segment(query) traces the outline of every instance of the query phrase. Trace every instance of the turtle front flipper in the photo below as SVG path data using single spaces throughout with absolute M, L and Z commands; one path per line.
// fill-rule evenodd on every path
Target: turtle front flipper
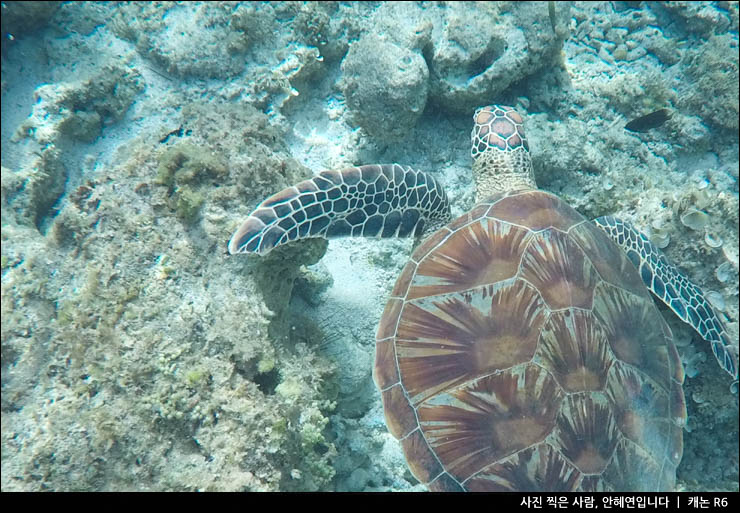
M 323 172 L 312 178 L 280 191 L 259 204 L 233 235 L 228 244 L 229 254 L 250 253 L 266 254 L 277 246 L 295 240 L 314 237 L 333 238 L 348 236 L 383 237 L 395 237 L 416 236 L 446 223 L 450 217 L 450 208 L 446 194 L 439 183 L 430 174 L 395 164 L 385 165 L 370 165 Z
M 711 344 L 713 352 L 722 368 L 726 370 L 734 379 L 738 380 L 738 367 L 737 354 L 731 345 L 729 335 L 723 321 L 708 301 L 700 288 L 694 284 L 675 266 L 670 263 L 659 249 L 644 235 L 627 222 L 610 216 L 603 216 L 593 221 L 601 229 L 624 250 L 630 260 L 637 268 L 641 278 L 650 291 L 667 305 L 685 322 L 689 324 L 707 341 Z

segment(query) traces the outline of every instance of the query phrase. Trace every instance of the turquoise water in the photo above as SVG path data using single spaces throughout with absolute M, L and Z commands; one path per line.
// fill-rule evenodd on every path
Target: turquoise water
M 475 204 L 470 152 L 471 119 L 477 106 L 510 104 L 523 116 L 538 187 L 558 195 L 588 219 L 613 214 L 638 225 L 707 294 L 736 339 L 738 309 L 738 3 L 454 3 L 244 3 L 122 4 L 36 2 L 30 5 L 7 3 L 2 16 L 2 490 L 421 490 L 385 423 L 380 396 L 372 381 L 376 329 L 388 297 L 415 243 L 410 239 L 314 239 L 264 257 L 227 254 L 227 241 L 257 205 L 270 195 L 322 171 L 356 165 L 394 162 L 427 172 L 445 188 L 455 218 Z M 738 407 L 730 376 L 720 369 L 706 342 L 662 306 L 684 366 L 688 417 L 676 486 L 684 490 L 738 490 Z M 642 132 L 624 130 L 627 123 L 665 108 L 670 118 Z

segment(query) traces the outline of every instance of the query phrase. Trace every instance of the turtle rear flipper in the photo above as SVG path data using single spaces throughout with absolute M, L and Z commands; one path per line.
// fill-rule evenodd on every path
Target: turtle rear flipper
M 604 216 L 594 220 L 595 224 L 620 246 L 637 269 L 643 282 L 650 291 L 676 313 L 682 320 L 690 325 L 712 346 L 712 350 L 721 367 L 729 373 L 734 379 L 738 381 L 738 366 L 737 355 L 730 342 L 730 338 L 726 328 L 720 317 L 706 298 L 702 290 L 688 279 L 678 268 L 669 262 L 660 250 L 644 235 L 627 222 L 611 216 Z
M 394 237 L 419 236 L 446 223 L 450 217 L 449 201 L 442 187 L 430 174 L 395 164 L 385 165 L 369 165 L 322 172 L 316 176 L 279 192 L 260 203 L 234 234 L 228 244 L 229 254 L 250 253 L 266 254 L 277 246 L 295 240 L 314 237 L 335 238 L 347 236 L 382 237 Z

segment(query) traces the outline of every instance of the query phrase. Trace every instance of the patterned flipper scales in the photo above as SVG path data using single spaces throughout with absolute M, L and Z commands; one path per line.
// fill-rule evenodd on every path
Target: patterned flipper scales
M 277 246 L 299 239 L 316 237 L 333 238 L 346 236 L 391 237 L 419 236 L 423 233 L 440 227 L 450 219 L 450 209 L 448 199 L 440 184 L 429 174 L 396 164 L 386 165 L 369 165 L 325 172 L 281 191 L 260 203 L 234 234 L 228 244 L 229 253 L 252 253 L 265 254 Z
M 600 228 L 624 250 L 628 257 L 638 270 L 643 281 L 650 291 L 667 305 L 685 322 L 691 325 L 704 339 L 710 343 L 714 354 L 722 368 L 726 370 L 734 379 L 738 381 L 738 364 L 737 355 L 732 346 L 726 327 L 699 287 L 695 285 L 676 267 L 669 262 L 658 248 L 643 234 L 626 222 L 610 216 L 596 218 L 595 224 Z

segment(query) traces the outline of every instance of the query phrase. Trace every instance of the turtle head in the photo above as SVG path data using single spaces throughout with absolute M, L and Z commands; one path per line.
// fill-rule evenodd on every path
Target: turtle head
M 524 188 L 536 188 L 531 162 L 528 143 L 523 128 L 523 119 L 512 107 L 500 105 L 492 105 L 476 109 L 473 117 L 474 125 L 471 135 L 471 154 L 473 158 L 473 172 L 476 184 L 477 201 L 483 200 L 495 193 Z
M 523 128 L 523 119 L 512 107 L 500 105 L 492 105 L 476 109 L 474 116 L 474 126 L 471 136 L 472 141 L 471 154 L 474 160 L 488 151 L 497 151 L 510 152 L 522 147 L 528 152 L 528 145 Z

